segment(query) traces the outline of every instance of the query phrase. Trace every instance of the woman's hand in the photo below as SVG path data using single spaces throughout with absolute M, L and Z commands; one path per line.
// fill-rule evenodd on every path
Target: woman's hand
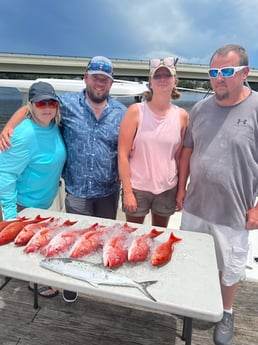
M 123 193 L 123 204 L 124 208 L 130 212 L 136 212 L 137 208 L 137 202 L 133 192 Z
M 179 211 L 183 209 L 183 205 L 186 193 L 186 191 L 184 190 L 178 190 L 176 197 L 176 211 Z

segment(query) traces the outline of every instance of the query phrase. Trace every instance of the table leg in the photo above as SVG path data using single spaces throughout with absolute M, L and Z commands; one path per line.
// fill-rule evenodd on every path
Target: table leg
M 0 286 L 0 290 L 4 288 L 8 283 L 11 279 L 10 277 L 5 277 L 5 279 L 4 283 Z
M 38 284 L 36 283 L 34 283 L 34 302 L 33 306 L 36 310 L 38 307 Z
M 185 342 L 185 345 L 191 345 L 192 333 L 192 318 L 186 317 L 184 317 L 183 325 L 182 340 L 186 341 Z
M 38 294 L 37 292 L 38 288 L 38 284 L 36 283 L 34 283 L 34 303 L 33 305 L 36 310 L 38 307 Z M 10 277 L 5 277 L 5 282 L 0 286 L 0 290 L 4 288 L 4 286 L 6 286 L 11 279 Z

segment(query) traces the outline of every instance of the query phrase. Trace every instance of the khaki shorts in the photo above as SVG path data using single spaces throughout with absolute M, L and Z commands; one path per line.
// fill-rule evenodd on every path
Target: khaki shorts
M 239 230 L 234 229 L 227 226 L 212 224 L 202 219 L 183 210 L 180 229 L 184 230 L 200 232 L 209 234 L 213 236 L 215 246 L 218 269 L 222 274 L 222 283 L 226 286 L 231 286 L 238 282 L 243 276 L 245 271 L 248 255 L 248 239 L 249 231 L 245 229 Z
M 151 212 L 159 216 L 167 217 L 175 213 L 176 205 L 176 199 L 177 187 L 172 188 L 172 189 L 156 195 L 150 192 L 133 189 L 134 194 L 137 201 L 137 210 L 134 212 L 129 212 L 122 204 L 122 209 L 127 215 L 135 217 L 141 217 L 147 215 L 151 209 Z

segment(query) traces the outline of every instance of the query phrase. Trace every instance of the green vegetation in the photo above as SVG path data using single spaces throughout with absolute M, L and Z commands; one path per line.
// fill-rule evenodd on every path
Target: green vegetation
M 193 89 L 202 89 L 209 90 L 210 88 L 210 83 L 209 81 L 191 80 L 179 80 L 178 87 Z

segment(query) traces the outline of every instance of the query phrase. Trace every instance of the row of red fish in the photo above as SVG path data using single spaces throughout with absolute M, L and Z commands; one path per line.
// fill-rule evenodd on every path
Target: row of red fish
M 38 252 L 46 257 L 59 256 L 69 250 L 69 257 L 74 258 L 79 258 L 103 248 L 103 260 L 104 266 L 111 268 L 122 265 L 125 261 L 134 262 L 145 261 L 149 256 L 153 266 L 158 266 L 166 264 L 171 258 L 174 248 L 173 244 L 181 240 L 171 232 L 168 240 L 159 245 L 154 245 L 154 238 L 160 235 L 164 232 L 153 229 L 147 234 L 132 236 L 129 235 L 138 229 L 133 228 L 126 223 L 109 226 L 104 226 L 97 223 L 85 228 L 79 229 L 74 229 L 70 227 L 77 222 L 67 220 L 58 225 L 58 219 L 51 217 L 43 218 L 39 215 L 32 219 L 24 217 L 10 221 L 4 221 L 0 222 L 0 244 L 5 244 L 14 241 L 14 245 L 25 246 L 24 251 L 26 253 Z

